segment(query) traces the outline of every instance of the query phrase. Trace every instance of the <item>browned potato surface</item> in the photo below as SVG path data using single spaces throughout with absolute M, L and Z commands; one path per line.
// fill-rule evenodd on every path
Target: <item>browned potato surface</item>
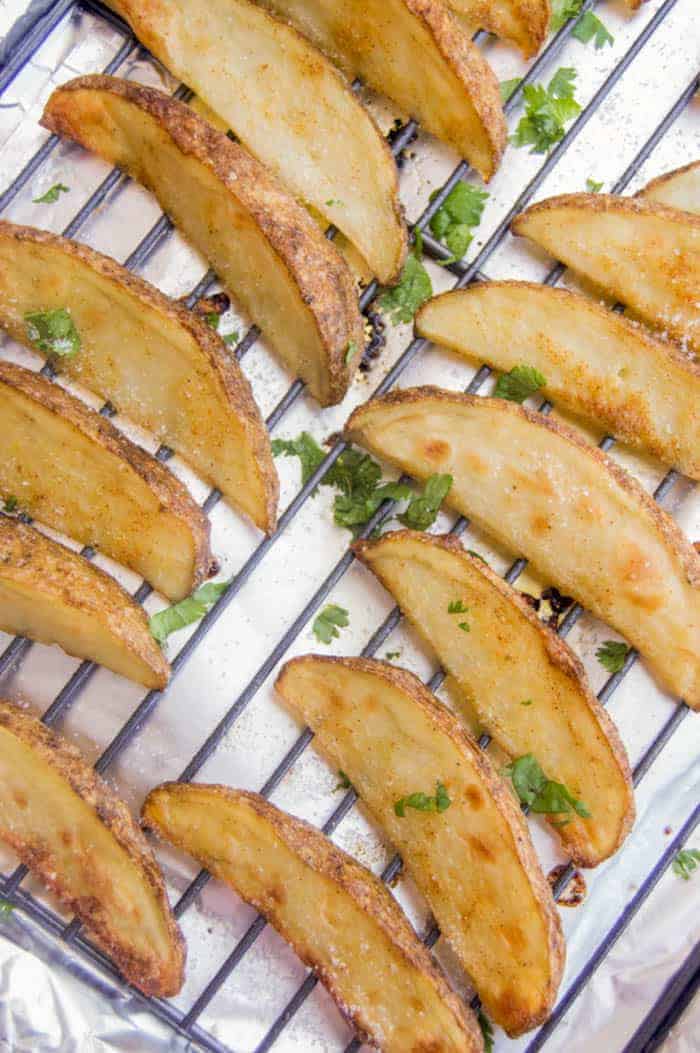
M 620 440 L 648 451 L 693 478 L 700 479 L 700 366 L 668 342 L 654 338 L 646 329 L 586 297 L 566 290 L 526 282 L 492 281 L 438 296 L 424 304 L 416 316 L 416 332 L 469 358 L 504 371 L 525 363 L 538 369 L 547 380 L 543 392 L 559 406 L 582 415 L 609 429 Z
M 522 596 L 479 559 L 466 553 L 457 539 L 399 530 L 372 541 L 357 541 L 354 554 L 376 574 L 422 637 L 429 643 L 477 715 L 479 723 L 512 759 L 533 753 L 548 777 L 565 785 L 577 800 L 583 801 L 592 817 L 555 814 L 550 817 L 567 851 L 580 866 L 596 866 L 616 850 L 628 832 L 634 819 L 634 801 L 628 761 L 615 727 L 590 690 L 581 663 L 561 639 L 541 621 Z M 468 610 L 459 616 L 449 611 L 450 604 L 459 601 Z
M 696 161 L 667 173 L 663 174 L 650 182 L 638 193 L 637 197 L 667 206 L 700 215 L 700 161 Z
M 131 442 L 107 420 L 46 378 L 9 362 L 0 362 L 0 417 L 3 434 L 3 454 L 0 458 L 0 496 L 16 498 L 20 509 L 82 543 L 96 546 L 109 556 L 138 572 L 156 589 L 175 602 L 185 597 L 216 569 L 209 547 L 209 521 L 182 484 L 164 465 Z
M 434 960 L 416 936 L 386 886 L 313 827 L 277 809 L 257 794 L 215 785 L 167 783 L 152 790 L 143 806 L 144 823 L 191 855 L 266 917 L 306 964 L 314 970 L 363 1041 L 387 1053 L 479 1053 L 484 1047 L 474 1015 L 455 996 Z
M 515 1036 L 543 1022 L 552 1007 L 562 972 L 564 947 L 558 913 L 532 847 L 526 824 L 510 790 L 472 739 L 463 731 L 456 717 L 437 701 L 415 676 L 388 664 L 370 660 L 307 656 L 291 660 L 282 669 L 275 686 L 285 702 L 314 732 L 314 742 L 335 767 L 345 772 L 363 802 L 400 852 L 406 868 L 428 902 L 439 925 L 474 984 L 488 1015 Z M 416 792 L 435 794 L 441 783 L 451 803 L 441 811 L 421 811 L 406 806 L 403 817 L 397 814 L 396 802 Z
M 82 921 L 89 934 L 113 960 L 125 978 L 148 995 L 163 997 L 176 995 L 182 986 L 185 953 L 184 942 L 169 906 L 162 875 L 148 843 L 123 802 L 83 759 L 77 749 L 33 718 L 7 702 L 0 702 L 0 837 L 58 899 Z
M 346 427 L 347 437 L 422 480 L 434 473 L 450 473 L 454 480 L 446 502 L 488 530 L 505 546 L 528 557 L 540 573 L 616 629 L 636 646 L 664 687 L 696 708 L 700 707 L 700 559 L 671 517 L 615 461 L 560 422 L 504 400 L 471 396 L 430 388 L 403 390 L 366 403 L 353 413 Z
M 546 37 L 551 17 L 551 8 L 549 0 L 446 0 L 451 9 L 464 18 L 470 26 L 485 29 L 517 45 L 526 59 L 534 56 L 540 49 Z
M 195 114 L 188 106 L 154 89 L 110 77 L 90 76 L 72 80 L 54 91 L 43 114 L 42 123 L 58 134 L 74 139 L 152 190 L 163 208 L 194 245 L 209 260 L 224 284 L 236 295 L 290 371 L 305 381 L 314 397 L 326 406 L 342 400 L 360 358 L 365 336 L 354 283 L 346 263 L 304 210 L 250 154 Z

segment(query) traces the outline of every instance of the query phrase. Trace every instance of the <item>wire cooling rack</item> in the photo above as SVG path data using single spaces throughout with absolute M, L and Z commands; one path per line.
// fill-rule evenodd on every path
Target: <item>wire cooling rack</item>
M 527 205 L 679 2 L 665 0 L 646 22 L 556 146 L 548 154 L 470 262 L 449 263 L 445 269 L 456 278 L 455 288 L 489 279 L 483 268 L 506 240 L 511 219 Z M 254 699 L 355 561 L 350 549 L 346 549 L 216 724 L 202 736 L 203 741 L 179 775 L 183 781 L 196 778 L 246 712 Z M 160 1018 L 201 1047 L 220 1052 L 238 1050 L 235 1030 L 224 1042 L 201 1023 L 203 1015 L 267 927 L 259 915 L 245 925 L 219 965 L 189 1004 L 131 994 Z M 146 53 L 117 16 L 91 0 L 58 0 L 21 39 L 0 75 L 0 97 L 4 98 L 10 86 L 65 22 L 83 11 L 110 23 L 118 43 L 102 72 L 128 74 L 129 63 Z M 565 989 L 549 1021 L 519 1046 L 530 1053 L 543 1047 L 569 1007 L 655 887 L 677 851 L 699 823 L 700 808 L 695 808 L 687 817 L 622 910 L 604 931 L 583 967 Z M 320 480 L 347 446 L 335 440 L 324 461 L 287 504 L 275 533 L 256 544 L 233 576 L 225 593 L 198 625 L 172 660 L 173 678 L 184 668 L 308 502 Z M 21 865 L 0 880 L 1 892 L 49 933 L 82 952 L 115 986 L 125 987 L 109 960 L 89 942 L 76 920 L 66 920 L 46 900 L 26 888 L 27 870 Z M 697 979 L 697 955 L 691 953 L 627 1047 L 631 1051 L 652 1048 L 653 1036 L 673 1022 L 674 1008 L 687 998 Z M 146 729 L 164 694 L 153 690 L 144 695 L 94 763 L 97 771 L 109 777 L 125 751 Z M 685 110 L 699 86 L 695 74 L 610 189 L 622 193 Z M 114 208 L 114 193 L 129 181 L 115 169 L 101 181 L 62 232 L 69 237 L 79 236 L 90 220 Z M 42 715 L 46 724 L 63 722 L 99 670 L 85 661 L 78 666 Z M 0 195 L 0 214 L 6 214 L 27 185 L 41 174 L 60 141 L 50 134 Z M 271 1049 L 295 1018 L 317 984 L 309 973 L 255 1044 L 256 1053 Z M 522 88 L 553 71 L 552 63 L 567 44 L 575 22 L 569 21 L 554 35 L 507 102 L 506 113 L 512 113 L 522 103 Z M 688 709 L 681 701 L 647 745 L 633 770 L 636 787 L 686 719 Z M 168 218 L 160 215 L 124 263 L 133 270 L 144 269 L 174 235 Z M 258 788 L 265 797 L 271 797 L 300 760 L 313 737 L 307 728 L 296 738 Z M 426 340 L 414 338 L 405 346 L 373 391 L 377 395 L 391 388 L 426 347 Z M 285 419 L 291 420 L 303 399 L 304 385 L 295 380 L 270 411 L 265 421 L 271 433 Z M 469 167 L 462 161 L 452 171 L 412 227 L 422 231 L 458 181 L 469 175 Z M 32 643 L 16 637 L 0 655 L 0 678 L 15 673 L 31 653 Z M 210 876 L 202 870 L 183 889 L 173 909 L 182 920 L 207 886 Z M 400 624 L 401 614 L 396 607 L 389 612 L 360 653 L 374 656 Z M 356 803 L 356 795 L 350 789 L 322 826 L 325 834 L 332 835 Z M 630 650 L 622 670 L 609 678 L 597 696 L 606 704 L 637 662 L 637 654 Z M 391 148 L 397 158 L 405 154 L 417 131 L 414 121 L 406 121 L 391 136 Z M 190 291 L 185 301 L 192 306 L 215 285 L 216 276 L 209 271 Z M 252 325 L 233 351 L 240 360 L 255 346 L 262 334 Z M 451 254 L 428 233 L 424 233 L 424 249 L 433 259 L 444 262 Z M 386 501 L 361 533 L 365 536 L 390 517 L 394 504 Z M 572 606 L 557 629 L 565 637 L 583 615 L 581 607 Z M 655 500 L 662 501 L 679 480 L 670 470 L 655 489 Z M 485 386 L 491 371 L 482 365 L 465 389 L 474 394 Z M 381 879 L 392 883 L 401 872 L 401 860 L 395 856 L 385 865 Z M 526 561 L 518 558 L 505 571 L 506 580 L 514 584 L 526 569 Z M 557 897 L 563 893 L 575 871 L 567 864 L 553 888 Z M 375 281 L 363 288 L 360 303 L 366 311 L 378 293 Z M 214 489 L 201 501 L 205 511 L 212 514 L 222 496 Z M 544 276 L 544 283 L 555 284 L 565 271 L 558 264 Z M 434 692 L 442 687 L 445 674 L 438 670 L 427 683 Z M 440 934 L 430 923 L 422 938 L 431 947 Z M 458 537 L 470 526 L 461 516 L 449 530 Z M 143 582 L 134 595 L 144 603 L 152 590 Z M 161 445 L 155 455 L 166 463 L 174 452 Z M 613 446 L 614 438 L 605 435 L 600 444 L 606 450 Z M 174 92 L 179 99 L 191 96 L 182 84 Z M 115 414 L 108 403 L 99 410 L 107 417 Z M 547 414 L 553 408 L 547 401 L 539 409 Z M 489 746 L 489 736 L 481 735 L 480 746 Z M 583 12 L 594 7 L 593 0 L 585 0 Z M 477 43 L 486 43 L 486 34 L 476 34 Z M 82 552 L 91 559 L 96 554 L 87 547 Z M 345 1050 L 359 1048 L 354 1039 Z M 235 784 L 235 770 L 227 780 Z

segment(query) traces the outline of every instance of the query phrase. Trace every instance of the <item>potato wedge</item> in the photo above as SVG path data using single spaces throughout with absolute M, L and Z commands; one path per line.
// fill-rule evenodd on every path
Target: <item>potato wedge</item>
M 438 923 L 473 982 L 488 1014 L 511 1035 L 518 1035 L 545 1020 L 553 1003 L 563 967 L 564 947 L 559 918 L 548 885 L 540 869 L 523 817 L 513 796 L 488 759 L 461 728 L 456 717 L 440 704 L 414 675 L 385 663 L 366 659 L 329 658 L 311 655 L 291 660 L 281 670 L 276 686 L 284 702 L 314 731 L 316 744 L 335 766 L 346 772 L 358 795 L 398 849 L 411 876 L 428 901 Z M 406 809 L 403 817 L 396 815 L 395 802 L 419 790 L 433 795 L 437 783 L 443 784 L 452 803 L 439 814 Z
M 185 954 L 184 942 L 169 906 L 162 875 L 149 844 L 123 802 L 84 760 L 78 750 L 37 720 L 5 701 L 0 701 L 0 838 L 62 903 L 78 917 L 98 945 L 111 957 L 124 977 L 146 994 L 162 997 L 176 995 L 182 986 Z
M 445 501 L 489 531 L 505 545 L 526 556 L 540 572 L 625 636 L 641 653 L 662 685 L 695 708 L 700 708 L 700 558 L 675 523 L 615 461 L 562 423 L 504 400 L 465 395 L 432 388 L 403 390 L 366 403 L 353 413 L 346 426 L 347 437 L 422 480 L 437 472 L 453 474 L 453 485 Z
M 0 515 L 0 629 L 46 644 L 57 644 L 71 656 L 93 661 L 150 689 L 162 690 L 169 681 L 169 666 L 149 630 L 148 620 L 143 609 L 116 581 L 82 557 L 17 520 Z
M 295 25 L 352 78 L 359 76 L 371 87 L 394 99 L 405 111 L 419 120 L 425 129 L 454 148 L 484 179 L 489 180 L 498 167 L 506 142 L 506 127 L 496 78 L 482 54 L 440 0 L 354 0 L 338 4 L 332 0 L 261 0 L 262 4 Z M 232 0 L 222 0 L 227 6 Z
M 109 556 L 140 573 L 156 589 L 175 602 L 185 597 L 217 568 L 209 548 L 209 521 L 181 483 L 164 465 L 125 438 L 110 422 L 45 377 L 8 362 L 0 362 L 0 417 L 3 434 L 3 450 L 0 459 L 0 493 L 16 497 L 22 510 L 83 544 L 95 545 Z
M 637 315 L 695 350 L 700 350 L 700 217 L 642 199 L 599 194 L 571 194 L 548 199 L 532 206 L 514 220 L 511 228 L 514 234 L 528 237 L 552 255 L 621 301 Z
M 483 1050 L 481 1034 L 473 1014 L 456 997 L 433 958 L 416 936 L 393 897 L 379 880 L 312 826 L 279 810 L 259 795 L 218 785 L 167 783 L 151 790 L 143 806 L 143 823 L 192 856 L 262 914 L 289 943 L 303 961 L 315 971 L 362 1040 L 387 1053 L 421 1053 L 428 1050 L 473 1053 Z
M 574 816 L 562 827 L 561 815 L 552 816 L 559 837 L 577 865 L 595 867 L 617 849 L 633 824 L 635 806 L 627 756 L 612 721 L 590 691 L 581 662 L 552 630 L 545 626 L 518 593 L 482 561 L 467 554 L 456 539 L 403 530 L 386 534 L 376 541 L 359 541 L 353 546 L 356 556 L 375 573 L 425 640 L 431 645 L 441 662 L 475 710 L 480 724 L 512 759 L 532 752 L 549 778 L 564 784 L 591 812 L 590 820 Z M 449 603 L 459 600 L 469 609 L 462 619 L 448 612 Z M 458 627 L 465 618 L 469 633 Z
M 29 337 L 25 317 L 29 313 L 69 308 L 82 344 L 77 355 L 53 359 L 57 371 L 93 391 L 176 450 L 264 532 L 275 530 L 279 486 L 267 433 L 249 385 L 235 358 L 227 352 L 222 339 L 201 319 L 110 259 L 83 245 L 40 230 L 0 221 L 0 324 L 17 341 L 38 350 Z
M 353 280 L 345 262 L 308 215 L 252 156 L 222 133 L 211 128 L 185 105 L 158 91 L 115 78 L 90 76 L 76 79 L 55 90 L 48 102 L 41 122 L 56 133 L 73 138 L 151 189 L 174 222 L 211 263 L 224 284 L 235 294 L 287 366 L 307 383 L 312 394 L 325 406 L 341 400 L 362 355 L 351 352 L 364 346 L 364 329 Z
M 229 126 L 245 146 L 279 178 L 299 201 L 311 204 L 355 244 L 380 282 L 388 283 L 398 276 L 406 252 L 407 236 L 399 199 L 397 171 L 390 149 L 368 112 L 332 64 L 302 35 L 249 0 L 212 0 L 205 9 L 197 0 L 164 0 L 148 5 L 135 0 L 108 0 L 108 4 L 129 23 L 137 37 L 178 77 L 188 85 Z
M 648 331 L 585 296 L 562 289 L 526 282 L 494 281 L 438 296 L 424 304 L 416 316 L 417 333 L 458 353 L 505 371 L 523 363 L 538 368 L 546 379 L 545 393 L 561 406 L 601 423 L 622 441 L 646 450 L 695 479 L 700 479 L 700 367 L 670 343 L 654 338 Z
M 662 205 L 700 215 L 700 161 L 695 161 L 685 166 L 659 176 L 646 185 L 636 196 L 645 200 L 655 202 Z
M 525 58 L 531 58 L 539 51 L 547 35 L 551 17 L 551 9 L 550 0 L 447 0 L 448 6 L 456 13 L 465 19 L 470 27 L 488 30 L 503 39 L 514 43 L 522 52 Z

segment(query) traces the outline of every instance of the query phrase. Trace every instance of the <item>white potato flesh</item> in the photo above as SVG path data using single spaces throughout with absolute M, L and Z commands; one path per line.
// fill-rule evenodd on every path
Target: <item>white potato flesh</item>
M 664 174 L 653 180 L 638 193 L 637 197 L 667 206 L 700 215 L 700 161 L 696 161 L 681 168 Z

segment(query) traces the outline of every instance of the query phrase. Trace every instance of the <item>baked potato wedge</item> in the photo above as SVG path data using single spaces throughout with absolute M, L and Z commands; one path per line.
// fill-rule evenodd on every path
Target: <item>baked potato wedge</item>
M 616 629 L 639 650 L 662 685 L 695 708 L 700 708 L 700 558 L 672 519 L 615 461 L 562 423 L 505 400 L 466 395 L 432 388 L 402 390 L 369 402 L 355 410 L 345 427 L 347 437 L 421 480 L 436 472 L 453 474 L 453 484 L 445 502 L 490 531 L 502 543 L 527 557 L 538 571 Z
M 587 297 L 560 288 L 525 282 L 495 280 L 438 296 L 424 304 L 416 316 L 416 332 L 467 357 L 505 371 L 525 362 L 546 377 L 545 393 L 560 406 L 600 423 L 625 443 L 645 449 L 695 479 L 700 479 L 700 367 L 670 343 L 655 338 L 645 329 Z
M 454 148 L 487 181 L 499 166 L 506 142 L 506 127 L 497 81 L 486 59 L 440 0 L 351 0 L 341 4 L 328 0 L 261 0 L 263 5 L 289 21 L 326 53 L 350 78 L 361 77 L 366 84 L 395 100 L 405 111 L 418 119 L 425 129 Z M 228 7 L 232 0 L 221 0 Z
M 252 156 L 222 133 L 213 129 L 186 105 L 152 88 L 106 76 L 87 76 L 70 81 L 54 91 L 47 104 L 41 123 L 58 134 L 75 139 L 152 190 L 169 216 L 212 265 L 223 283 L 235 294 L 287 367 L 307 383 L 311 392 L 324 406 L 342 400 L 360 358 L 365 336 L 354 283 L 346 263 L 304 210 Z M 267 124 L 256 112 L 261 128 Z
M 161 997 L 176 995 L 182 986 L 185 954 L 184 942 L 170 909 L 162 876 L 148 842 L 125 805 L 67 741 L 15 706 L 3 701 L 0 705 L 0 837 L 32 872 L 82 922 L 92 939 L 110 956 L 124 977 L 146 994 Z
M 700 347 L 700 217 L 644 199 L 600 194 L 571 194 L 548 199 L 530 207 L 512 221 L 513 234 L 527 237 L 624 304 L 636 315 L 697 351 Z
M 44 523 L 84 544 L 91 544 L 143 576 L 156 589 L 174 602 L 184 598 L 216 569 L 209 547 L 209 521 L 182 484 L 164 465 L 131 442 L 108 421 L 54 383 L 35 373 L 9 362 L 0 362 L 0 418 L 2 422 L 3 448 L 0 460 L 0 495 L 16 497 L 20 508 Z
M 662 205 L 700 215 L 700 161 L 695 161 L 685 166 L 661 175 L 646 185 L 636 196 L 645 200 L 655 202 Z
M 551 17 L 551 9 L 550 0 L 447 0 L 448 5 L 455 13 L 464 18 L 469 26 L 478 29 L 484 29 L 516 45 L 526 58 L 531 58 L 539 51 L 547 35 Z
M 439 925 L 474 984 L 488 1015 L 513 1036 L 542 1023 L 551 1009 L 561 975 L 564 953 L 560 922 L 549 887 L 541 871 L 516 799 L 483 753 L 461 728 L 456 717 L 437 701 L 414 675 L 386 663 L 365 659 L 330 658 L 310 655 L 291 660 L 282 669 L 275 685 L 284 702 L 312 729 L 319 750 L 347 775 L 360 798 L 400 852 L 406 868 L 428 902 Z M 399 807 L 406 796 L 423 791 L 432 794 L 439 783 L 450 802 L 431 812 Z
M 279 810 L 259 795 L 218 785 L 165 783 L 150 792 L 143 806 L 143 824 L 191 855 L 267 919 L 326 986 L 343 1014 L 356 1029 L 362 1040 L 387 1053 L 420 1053 L 427 1050 L 472 1053 L 483 1050 L 482 1036 L 473 1014 L 459 1001 L 427 949 L 420 943 L 393 897 L 379 880 L 312 826 Z
M 278 481 L 267 432 L 245 376 L 217 333 L 198 316 L 112 260 L 79 243 L 42 231 L 0 220 L 0 324 L 17 341 L 41 351 L 30 338 L 25 318 L 30 313 L 69 308 L 81 342 L 77 354 L 52 358 L 57 371 L 92 390 L 178 452 L 208 481 L 261 529 L 270 533 L 276 524 Z
M 57 644 L 71 656 L 96 662 L 150 689 L 162 690 L 169 681 L 169 665 L 149 630 L 148 620 L 143 609 L 115 580 L 85 559 L 18 520 L 0 516 L 0 630 L 46 644 Z
M 559 813 L 550 817 L 565 848 L 577 864 L 592 868 L 610 856 L 619 846 L 634 822 L 634 801 L 628 760 L 614 725 L 589 688 L 582 665 L 563 641 L 545 625 L 519 594 L 481 560 L 466 553 L 457 539 L 404 530 L 383 535 L 377 541 L 359 541 L 353 546 L 356 556 L 373 571 L 438 657 L 476 713 L 480 724 L 512 759 L 532 753 L 550 778 L 565 785 L 576 799 L 584 802 L 591 818 L 568 815 L 565 826 Z M 448 608 L 457 601 L 469 610 L 460 619 Z
M 399 200 L 396 165 L 387 144 L 373 120 L 334 66 L 303 36 L 250 0 L 212 0 L 205 9 L 197 0 L 163 0 L 149 5 L 135 0 L 108 0 L 108 5 L 129 23 L 135 34 L 167 68 L 190 87 L 225 122 L 248 149 L 279 178 L 299 201 L 308 203 L 339 228 L 358 249 L 380 281 L 387 284 L 398 276 L 406 252 L 407 236 Z

